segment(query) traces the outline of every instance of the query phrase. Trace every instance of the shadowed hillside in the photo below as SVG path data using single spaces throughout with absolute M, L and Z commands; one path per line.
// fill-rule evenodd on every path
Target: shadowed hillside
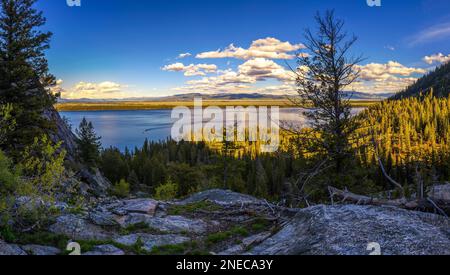
M 450 90 L 450 62 L 437 68 L 432 72 L 419 79 L 418 81 L 407 88 L 403 91 L 394 96 L 394 99 L 399 99 L 407 97 L 415 96 L 419 96 L 421 92 L 426 92 L 433 88 L 435 96 L 442 97 L 448 97 Z

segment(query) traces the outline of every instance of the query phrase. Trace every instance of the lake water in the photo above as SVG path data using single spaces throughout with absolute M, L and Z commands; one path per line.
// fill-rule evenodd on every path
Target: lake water
M 72 126 L 73 130 L 78 127 L 83 117 L 92 122 L 98 135 L 101 136 L 101 140 L 103 147 L 107 148 L 111 146 L 116 147 L 123 151 L 126 147 L 130 148 L 141 147 L 146 139 L 153 141 L 159 141 L 164 140 L 170 137 L 172 125 L 177 120 L 171 118 L 171 114 L 172 110 L 149 110 L 115 111 L 92 111 L 70 112 L 60 112 L 61 116 L 66 117 Z M 280 120 L 283 125 L 295 125 L 297 127 L 305 124 L 305 119 L 302 115 L 302 110 L 298 108 L 280 108 Z

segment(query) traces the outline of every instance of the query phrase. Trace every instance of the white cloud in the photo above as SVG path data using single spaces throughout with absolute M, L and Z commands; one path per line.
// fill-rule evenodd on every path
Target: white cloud
M 179 72 L 184 72 L 185 77 L 186 76 L 204 76 L 208 73 L 215 73 L 217 70 L 217 66 L 213 64 L 195 64 L 185 65 L 182 63 L 175 63 L 173 64 L 167 65 L 162 68 L 162 70 L 166 71 Z
M 446 56 L 444 54 L 440 53 L 429 56 L 425 56 L 423 59 L 426 63 L 432 65 L 430 64 L 437 63 L 445 63 L 450 62 L 450 54 Z
M 352 84 L 347 90 L 353 90 L 358 92 L 377 93 L 393 93 L 398 92 L 402 90 L 408 86 L 414 83 L 417 79 L 412 77 L 406 78 L 393 77 L 393 78 L 383 81 L 359 81 Z
M 198 54 L 196 57 L 201 59 L 214 58 L 234 58 L 248 60 L 254 58 L 283 59 L 292 59 L 296 56 L 290 53 L 306 47 L 301 44 L 292 44 L 289 42 L 282 42 L 275 38 L 267 37 L 269 38 L 255 40 L 248 49 L 237 47 L 233 44 L 229 45 L 228 47 L 223 50 L 211 51 Z
M 304 48 L 303 44 L 293 44 L 269 37 L 269 38 L 255 40 L 248 49 L 234 46 L 233 44 L 223 50 L 200 53 L 196 58 L 234 58 L 244 60 L 236 69 L 218 70 L 217 67 L 201 68 L 201 65 L 205 66 L 209 64 L 187 65 L 177 63 L 166 66 L 162 70 L 183 72 L 187 76 L 203 76 L 203 78 L 189 81 L 183 87 L 173 88 L 178 92 L 216 93 L 221 92 L 239 92 L 281 94 L 290 94 L 295 93 L 295 74 L 272 59 L 291 59 L 295 57 L 294 52 Z M 376 93 L 387 92 L 397 92 L 416 81 L 419 76 L 426 73 L 426 69 L 406 66 L 396 61 L 390 61 L 386 63 L 373 63 L 357 66 L 361 71 L 360 79 L 347 88 L 355 91 Z M 434 62 L 442 62 L 450 57 L 440 54 L 426 57 L 425 61 L 430 64 Z M 215 76 L 206 76 L 206 72 L 217 72 Z M 271 79 L 266 86 L 256 84 Z M 388 45 L 384 48 L 394 51 L 395 47 Z
M 255 78 L 240 74 L 234 71 L 230 70 L 226 70 L 224 71 L 219 71 L 217 76 L 205 77 L 201 79 L 197 80 L 192 80 L 188 81 L 184 87 L 180 87 L 174 88 L 175 91 L 182 92 L 209 93 L 216 93 L 221 92 L 225 93 L 232 92 L 244 92 L 250 89 L 251 87 L 250 85 L 256 82 Z
M 361 70 L 361 79 L 367 81 L 383 81 L 392 80 L 399 77 L 399 76 L 404 77 L 410 76 L 414 74 L 422 74 L 426 73 L 426 70 L 421 68 L 407 67 L 397 62 L 393 61 L 389 61 L 388 63 L 384 64 L 376 63 L 372 63 L 362 66 L 357 66 L 357 68 Z
M 415 82 L 417 79 L 416 75 L 418 76 L 426 73 L 427 70 L 420 68 L 408 67 L 394 61 L 390 61 L 384 64 L 376 63 L 372 63 L 362 66 L 357 66 L 361 71 L 360 79 L 351 85 L 348 89 L 360 92 L 380 93 L 389 92 L 398 92 Z
M 188 57 L 192 55 L 191 53 L 181 53 L 183 54 L 179 54 L 177 58 L 178 59 L 182 59 Z
M 295 79 L 295 77 L 293 73 L 285 69 L 274 61 L 263 58 L 256 58 L 247 61 L 240 65 L 236 71 L 230 69 L 217 71 L 217 76 L 204 77 L 201 79 L 188 81 L 184 87 L 175 88 L 175 90 L 179 91 L 203 93 L 226 92 L 251 92 L 252 88 L 252 85 L 258 82 L 273 79 L 286 84 L 288 83 L 292 84 Z M 183 66 L 173 64 L 171 70 L 185 71 Z
M 239 73 L 246 76 L 253 77 L 257 80 L 264 80 L 272 78 L 277 79 L 281 81 L 291 81 L 295 80 L 295 75 L 291 72 L 284 69 L 283 67 L 271 60 L 266 59 L 262 58 L 258 58 L 247 61 L 238 67 L 239 69 Z
M 80 82 L 73 87 L 69 89 L 62 91 L 62 98 L 69 99 L 78 99 L 83 98 L 98 99 L 109 98 L 107 99 L 119 98 L 123 98 L 131 95 L 123 90 L 129 86 L 109 81 L 99 83 Z
M 176 63 L 168 65 L 167 65 L 162 68 L 165 71 L 184 71 L 185 67 L 186 66 L 182 63 Z

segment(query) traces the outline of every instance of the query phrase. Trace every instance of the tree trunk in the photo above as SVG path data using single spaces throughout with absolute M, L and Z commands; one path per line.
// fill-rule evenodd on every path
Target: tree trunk
M 342 200 L 342 202 L 350 202 L 359 205 L 391 206 L 409 210 L 417 210 L 427 212 L 434 212 L 446 216 L 450 215 L 450 201 L 440 200 L 433 200 L 429 198 L 423 199 L 409 200 L 405 199 L 393 200 L 389 200 L 365 196 L 352 193 L 347 190 L 344 191 L 330 186 L 329 191 L 332 201 L 336 197 Z

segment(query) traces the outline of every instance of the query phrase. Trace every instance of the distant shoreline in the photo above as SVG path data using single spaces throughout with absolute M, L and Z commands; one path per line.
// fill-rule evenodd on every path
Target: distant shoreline
M 194 107 L 194 101 L 116 101 L 112 102 L 79 102 L 59 103 L 54 106 L 59 112 L 76 111 L 111 111 L 140 110 L 153 110 L 170 109 L 183 106 L 190 108 Z M 298 107 L 291 102 L 285 99 L 283 100 L 203 100 L 203 107 L 216 106 L 220 107 L 235 106 L 240 106 L 244 107 L 253 106 L 257 107 L 262 106 L 278 106 L 282 108 L 287 108 Z M 355 100 L 351 101 L 352 107 L 368 107 L 381 101 L 379 100 Z

